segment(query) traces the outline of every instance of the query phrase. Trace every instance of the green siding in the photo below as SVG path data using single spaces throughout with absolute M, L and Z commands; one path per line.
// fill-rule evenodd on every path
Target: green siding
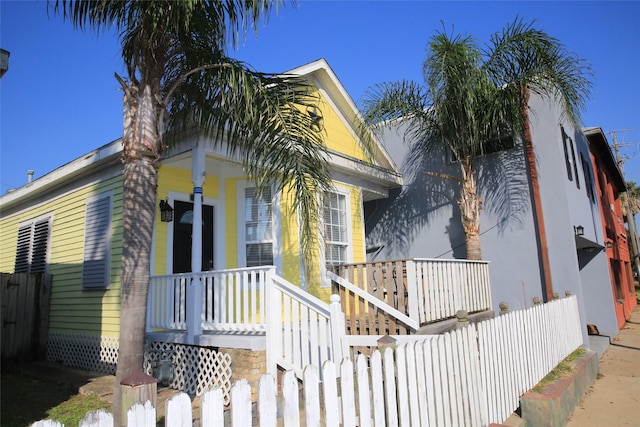
M 58 196 L 36 206 L 29 206 L 22 211 L 0 220 L 0 270 L 11 273 L 14 269 L 17 232 L 19 223 L 44 214 L 49 214 L 53 217 L 48 262 L 49 272 L 53 277 L 50 316 L 50 330 L 57 332 L 117 336 L 119 332 L 119 322 L 120 260 L 122 252 L 122 178 L 118 176 L 98 183 L 92 184 Z M 111 190 L 113 197 L 110 263 L 110 285 L 108 289 L 96 290 L 82 290 L 82 271 L 86 198 Z

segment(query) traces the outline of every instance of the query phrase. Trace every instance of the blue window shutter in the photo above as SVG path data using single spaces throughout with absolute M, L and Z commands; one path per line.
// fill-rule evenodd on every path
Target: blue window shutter
M 86 207 L 85 228 L 84 251 L 82 275 L 82 284 L 83 288 L 93 289 L 98 288 L 106 288 L 109 284 L 110 257 L 111 197 L 100 197 L 88 202 Z

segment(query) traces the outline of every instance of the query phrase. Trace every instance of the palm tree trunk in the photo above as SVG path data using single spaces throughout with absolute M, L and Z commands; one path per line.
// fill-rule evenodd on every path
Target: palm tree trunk
M 136 87 L 130 87 L 125 96 L 124 109 L 123 162 L 125 163 L 123 177 L 123 248 L 121 278 L 121 303 L 119 349 L 113 410 L 115 425 L 119 425 L 123 417 L 121 381 L 134 373 L 142 371 L 144 354 L 144 343 L 146 324 L 146 309 L 150 270 L 150 259 L 155 213 L 157 181 L 157 162 L 160 144 L 157 132 L 157 121 L 158 113 L 152 98 L 150 87 L 145 87 L 138 97 Z
M 460 208 L 462 225 L 464 230 L 466 247 L 467 259 L 474 260 L 482 260 L 480 237 L 480 219 L 481 201 L 480 197 L 477 193 L 477 187 L 473 167 L 473 158 L 470 156 L 461 160 L 463 177 L 462 182 L 462 186 L 458 203 Z

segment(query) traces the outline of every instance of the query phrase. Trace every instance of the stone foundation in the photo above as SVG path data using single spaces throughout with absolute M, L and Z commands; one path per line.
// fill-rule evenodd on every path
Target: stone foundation
M 251 387 L 252 395 L 252 401 L 257 401 L 258 389 L 260 377 L 267 373 L 266 358 L 266 351 L 262 350 L 254 350 L 231 348 L 220 348 L 219 351 L 227 354 L 231 357 L 232 375 L 231 380 L 232 384 L 241 379 L 247 380 Z

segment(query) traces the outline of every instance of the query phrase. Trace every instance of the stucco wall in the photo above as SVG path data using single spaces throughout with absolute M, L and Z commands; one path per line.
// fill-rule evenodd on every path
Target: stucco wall
M 562 118 L 559 108 L 533 96 L 530 105 L 534 112 L 531 116 L 532 133 L 546 233 L 553 290 L 563 296 L 566 290 L 577 295 L 583 323 L 596 323 L 602 331 L 609 328 L 613 306 L 606 260 L 597 253 L 587 261 L 584 255 L 586 251 L 577 248 L 574 226 L 584 226 L 584 243 L 593 246 L 596 253 L 603 244 L 603 234 L 597 203 L 589 199 L 581 158 L 589 159 L 588 145 L 581 131 Z M 464 239 L 457 202 L 460 183 L 444 175 L 459 177 L 459 165 L 450 160 L 444 151 L 427 151 L 421 143 L 405 144 L 401 132 L 389 127 L 382 139 L 389 153 L 403 173 L 404 187 L 391 193 L 390 198 L 369 203 L 366 209 L 367 244 L 371 249 L 368 259 L 385 260 L 417 257 L 438 258 L 461 258 L 465 256 Z M 507 302 L 511 309 L 521 309 L 532 306 L 532 297 L 544 298 L 539 248 L 531 199 L 530 181 L 522 143 L 517 143 L 513 149 L 483 156 L 476 163 L 479 191 L 482 195 L 483 204 L 480 229 L 483 259 L 490 261 L 493 307 L 496 311 L 501 300 Z M 565 135 L 571 138 L 574 152 L 571 156 L 572 181 L 568 179 L 563 143 Z

